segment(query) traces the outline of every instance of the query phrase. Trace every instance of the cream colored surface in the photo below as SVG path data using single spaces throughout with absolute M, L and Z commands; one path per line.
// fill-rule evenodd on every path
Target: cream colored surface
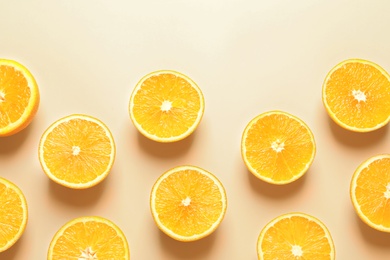
M 370 59 L 390 71 L 390 36 L 388 32 L 390 3 L 384 0 L 368 1 L 257 1 L 240 0 L 212 1 L 208 0 L 82 1 L 25 1 L 17 0 L 0 2 L 0 57 L 20 61 L 34 74 L 41 90 L 41 103 L 36 117 L 31 125 L 17 135 L 0 139 L 0 175 L 14 182 L 23 190 L 29 205 L 29 221 L 24 235 L 13 247 L 0 255 L 1 260 L 45 259 L 50 241 L 57 230 L 72 218 L 90 215 L 106 217 L 122 228 L 129 242 L 132 260 L 168 259 L 215 260 L 257 259 L 256 242 L 261 229 L 274 217 L 292 211 L 301 211 L 313 215 L 326 224 L 334 239 L 337 259 L 371 260 L 390 259 L 390 235 L 370 229 L 355 214 L 349 196 L 349 185 L 353 172 L 362 161 L 376 154 L 390 152 L 390 139 L 388 127 L 366 134 L 348 132 L 333 123 L 325 112 L 321 99 L 321 85 L 328 71 L 339 62 L 348 58 Z M 178 243 L 160 232 L 153 222 L 149 208 L 149 194 L 154 182 L 164 171 L 182 164 L 193 164 L 214 173 L 224 184 L 228 198 L 228 209 L 222 225 L 210 236 L 194 243 Z M 43 172 L 38 161 L 38 139 L 52 122 L 71 113 L 84 113 L 99 118 L 110 128 L 117 144 L 117 156 L 113 169 L 106 180 L 90 190 L 69 190 L 50 181 Z M 274 109 L 283 110 L 299 117 L 306 122 L 313 132 L 317 143 L 317 155 L 306 176 L 287 186 L 272 186 L 254 178 L 245 167 L 240 154 L 241 135 L 248 121 L 260 113 Z M 195 133 L 179 143 L 162 144 L 147 140 L 137 132 L 128 115 L 128 103 L 132 89 L 142 76 L 157 69 L 173 69 L 189 75 L 202 88 L 206 103 L 204 117 Z

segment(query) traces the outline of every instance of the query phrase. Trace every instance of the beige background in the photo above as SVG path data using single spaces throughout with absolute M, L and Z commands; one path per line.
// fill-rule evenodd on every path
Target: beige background
M 362 161 L 376 154 L 390 152 L 388 127 L 369 134 L 359 134 L 342 130 L 329 119 L 322 105 L 321 88 L 324 77 L 333 66 L 344 59 L 355 57 L 374 61 L 390 71 L 389 1 L 336 1 L 182 0 L 106 1 L 96 0 L 36 1 L 4 0 L 0 4 L 0 57 L 19 61 L 28 67 L 35 76 L 41 91 L 41 105 L 32 125 L 15 136 L 0 139 L 0 175 L 16 183 L 26 195 L 29 205 L 29 222 L 23 237 L 10 250 L 0 254 L 0 259 L 45 259 L 48 246 L 54 233 L 68 220 L 85 215 L 99 215 L 110 219 L 123 229 L 130 246 L 132 259 L 149 260 L 153 259 L 256 260 L 256 240 L 262 227 L 279 214 L 295 211 L 302 211 L 316 216 L 327 225 L 334 239 L 338 259 L 390 259 L 390 235 L 372 230 L 360 221 L 353 210 L 349 197 L 349 183 L 353 172 Z M 165 236 L 155 226 L 149 210 L 149 193 L 154 182 L 165 170 L 182 164 L 194 164 L 212 172 L 225 184 L 229 203 L 226 216 L 218 230 L 209 237 L 194 243 L 179 243 Z M 45 129 L 55 120 L 73 113 L 85 113 L 99 118 L 109 126 L 117 144 L 117 157 L 113 170 L 104 182 L 91 190 L 75 191 L 60 187 L 49 180 L 40 168 L 37 152 L 39 139 Z M 132 89 L 142 76 L 156 69 L 173 69 L 185 73 L 196 81 L 204 92 L 206 104 L 205 115 L 197 131 L 188 139 L 172 144 L 159 144 L 140 136 L 129 119 L 127 108 Z M 308 124 L 316 137 L 317 151 L 315 161 L 305 177 L 287 186 L 277 187 L 266 184 L 252 176 L 244 166 L 240 153 L 240 139 L 245 126 L 255 115 L 273 109 L 280 109 L 298 116 Z

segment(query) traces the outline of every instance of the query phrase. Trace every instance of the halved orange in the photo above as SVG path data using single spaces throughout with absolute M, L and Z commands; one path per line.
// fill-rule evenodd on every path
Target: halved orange
M 204 111 L 204 98 L 200 89 L 192 79 L 180 72 L 168 70 L 161 70 L 150 73 L 145 76 L 138 82 L 131 95 L 129 106 L 129 113 L 132 121 L 141 134 L 152 140 L 160 142 L 173 142 L 181 140 L 190 135 L 198 126 L 202 118 Z
M 0 136 L 10 136 L 22 130 L 30 124 L 37 112 L 40 100 L 39 90 L 36 82 L 33 76 L 27 68 L 18 62 L 12 60 L 0 59 Z
M 130 259 L 130 253 L 127 240 L 122 230 L 110 220 L 96 216 L 90 216 L 86 217 L 80 217 L 70 221 L 60 228 L 54 236 L 50 244 L 48 252 L 48 260 L 79 259 L 77 260 L 101 259 L 126 260 Z
M 113 137 L 109 129 L 102 121 L 90 116 L 78 114 L 74 114 L 62 118 L 53 123 L 44 133 L 41 138 L 39 145 L 39 160 L 44 171 L 50 179 L 57 183 L 70 188 L 79 189 L 89 188 L 99 183 L 107 177 L 114 163 L 116 151 Z
M 333 240 L 329 231 L 325 225 L 318 219 L 305 213 L 294 212 L 281 215 L 272 220 L 263 228 L 258 238 L 257 247 L 258 259 L 263 260 L 286 259 L 293 259 L 297 260 L 301 259 L 330 260 L 335 259 L 335 250 Z
M 286 184 L 294 181 L 303 176 L 313 162 L 316 151 L 316 147 L 314 137 L 307 124 L 297 117 L 282 111 L 268 111 L 257 116 L 250 121 L 243 132 L 241 143 L 241 152 L 244 162 L 251 173 L 258 178 L 269 183 L 276 184 Z
M 151 193 L 150 202 L 151 212 L 157 226 L 167 235 L 176 240 L 185 242 L 198 240 L 207 236 L 214 232 L 223 220 L 227 206 L 227 199 L 224 187 L 220 181 L 211 173 L 198 167 L 185 165 L 176 167 L 169 170 L 160 176 L 153 186 Z
M 327 112 L 334 122 L 346 129 L 357 132 L 367 132 L 375 130 L 384 126 L 390 121 L 390 75 L 380 66 L 370 61 L 359 59 L 348 59 L 338 64 L 328 73 L 323 84 L 322 97 L 323 103 Z
M 356 212 L 363 222 L 364 222 L 369 226 L 377 230 L 385 232 L 390 232 L 390 154 L 381 154 L 372 157 L 361 163 L 355 171 L 350 184 L 350 194 L 353 206 Z
M 28 213 L 27 202 L 24 195 L 19 187 L 10 181 L 0 177 L 0 253 L 8 249 L 17 242 L 24 232 L 27 224 L 28 218 Z

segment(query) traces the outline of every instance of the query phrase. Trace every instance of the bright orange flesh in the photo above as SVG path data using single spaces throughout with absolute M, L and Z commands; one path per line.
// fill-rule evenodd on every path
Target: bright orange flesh
M 284 184 L 289 183 L 301 177 L 307 170 L 314 160 L 315 152 L 315 143 L 313 134 L 305 123 L 296 117 L 281 111 L 271 111 L 259 115 L 250 121 L 243 133 L 241 147 L 242 157 L 249 170 L 257 177 L 272 184 Z
M 165 233 L 175 239 L 181 241 L 191 241 L 200 239 L 212 233 L 220 225 L 225 213 L 227 204 L 225 191 L 219 180 L 209 172 L 194 166 L 181 166 L 170 170 L 161 176 L 154 185 L 151 194 L 151 211 L 158 227 Z
M 100 121 L 94 118 L 83 115 L 72 115 L 61 119 L 51 125 L 42 136 L 39 148 L 39 155 L 41 164 L 46 174 L 54 181 L 65 186 L 72 188 L 87 188 L 97 184 L 107 176 L 113 164 L 115 156 L 115 146 L 113 138 L 108 128 Z
M 349 130 L 359 132 L 368 132 L 379 128 L 387 124 L 390 120 L 390 75 L 382 68 L 378 65 L 372 62 L 358 59 L 350 59 L 342 62 L 333 68 L 326 77 L 323 87 L 323 102 L 328 113 L 333 120 L 342 127 Z
M 350 192 L 353 205 L 360 218 L 367 224 L 373 228 L 385 232 L 390 232 L 390 154 L 383 154 L 371 158 L 362 163 L 356 170 L 352 179 Z
M 0 136 L 7 136 L 12 135 L 20 131 L 29 125 L 36 113 L 38 109 L 40 99 L 38 87 L 34 78 L 30 72 L 21 64 L 15 61 L 0 59 Z
M 333 241 L 329 232 L 325 225 L 317 219 L 309 215 L 302 213 L 290 213 L 278 217 L 266 225 L 260 233 L 257 246 L 258 256 L 259 260 L 289 259 L 302 260 L 306 259 L 327 260 L 335 259 L 335 254 Z
M 171 142 L 180 140 L 191 134 L 197 127 L 203 115 L 204 109 L 204 104 L 203 95 L 196 83 L 186 76 L 178 72 L 172 71 L 157 71 L 147 75 L 139 81 L 131 96 L 129 108 L 129 113 L 134 124 L 141 133 L 150 139 L 161 142 Z
M 51 241 L 48 253 L 48 260 L 78 259 L 82 260 L 93 259 L 105 259 L 126 260 L 130 259 L 129 249 L 126 237 L 120 229 L 115 224 L 108 220 L 100 217 L 82 217 L 73 220 L 64 225 L 55 235 Z
M 0 252 L 4 251 L 11 247 L 22 235 L 24 231 L 27 224 L 28 214 L 27 203 L 25 198 L 22 192 L 16 185 L 5 179 L 0 177 Z

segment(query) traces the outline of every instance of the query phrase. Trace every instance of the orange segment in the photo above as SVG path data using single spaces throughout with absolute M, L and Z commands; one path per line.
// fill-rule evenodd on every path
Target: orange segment
M 382 154 L 370 158 L 361 164 L 356 170 L 351 181 L 350 192 L 352 203 L 359 217 L 368 225 L 377 230 L 385 232 L 390 232 L 390 154 Z
M 27 202 L 22 192 L 16 185 L 5 179 L 0 177 L 0 253 L 6 250 L 16 243 L 16 242 L 23 234 L 27 224 L 28 216 Z
M 192 241 L 200 239 L 209 235 L 219 226 L 222 221 L 226 211 L 227 201 L 225 190 L 221 182 L 212 174 L 200 168 L 192 166 L 178 166 L 166 172 L 157 180 L 152 189 L 150 202 L 152 215 L 158 227 L 169 236 L 180 241 Z
M 358 59 L 349 59 L 340 63 L 329 72 L 323 84 L 323 90 L 322 97 L 325 108 L 329 115 L 337 124 L 346 129 L 357 132 L 367 132 L 375 130 L 387 124 L 390 120 L 390 75 L 382 68 L 378 65 L 369 61 Z
M 132 93 L 129 104 L 129 111 L 132 121 L 136 127 L 143 135 L 152 140 L 160 142 L 172 142 L 181 140 L 190 135 L 197 127 L 201 120 L 204 110 L 204 100 L 202 92 L 195 82 L 187 76 L 175 71 L 164 70 L 153 72 L 145 76 L 139 81 Z
M 280 111 L 270 111 L 261 114 L 252 119 L 246 127 L 243 134 L 241 144 L 241 151 L 243 159 L 250 172 L 260 179 L 273 184 L 286 184 L 294 181 L 304 175 L 314 160 L 316 149 L 314 137 L 308 126 L 300 119 L 290 114 Z
M 40 99 L 38 86 L 33 76 L 25 66 L 13 60 L 0 59 L 0 136 L 7 136 L 15 134 L 28 126 L 34 117 L 38 109 Z
M 124 234 L 119 227 L 109 220 L 101 217 L 92 216 L 90 217 L 82 217 L 71 220 L 58 230 L 51 242 L 48 252 L 48 260 L 79 259 L 105 259 L 126 260 L 130 259 L 129 249 L 127 240 Z
M 329 260 L 335 259 L 335 253 L 333 241 L 331 235 L 326 227 L 321 221 L 314 217 L 304 213 L 289 213 L 280 216 L 269 222 L 262 230 L 259 236 L 257 245 L 258 259 L 263 260 L 286 259 L 293 259 L 298 260 L 302 259 Z
M 50 179 L 66 187 L 78 189 L 87 188 L 95 185 L 102 181 L 108 174 L 114 162 L 115 156 L 115 144 L 111 133 L 105 124 L 99 120 L 89 116 L 76 114 L 65 117 L 55 122 L 44 132 L 39 145 L 39 158 L 43 169 Z

